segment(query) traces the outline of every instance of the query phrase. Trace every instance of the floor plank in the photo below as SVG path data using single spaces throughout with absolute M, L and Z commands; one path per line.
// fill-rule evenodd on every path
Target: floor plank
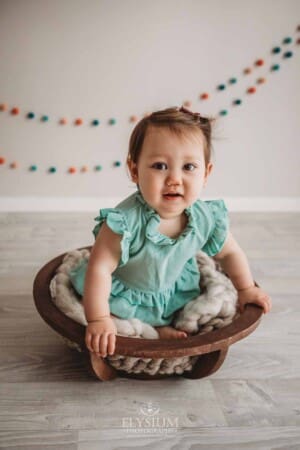
M 61 338 L 44 322 L 36 311 L 32 297 L 33 278 L 41 266 L 60 253 L 92 243 L 93 215 L 86 213 L 8 213 L 0 216 L 0 449 L 80 449 L 158 449 L 252 450 L 298 450 L 300 443 L 300 360 L 299 356 L 300 336 L 300 213 L 249 213 L 231 214 L 231 230 L 247 253 L 255 279 L 271 293 L 273 300 L 273 311 L 264 317 L 256 331 L 245 339 L 231 346 L 222 368 L 206 380 L 188 380 L 180 377 L 157 381 L 144 381 L 119 378 L 111 382 L 100 383 L 89 375 L 79 353 L 67 347 Z M 155 404 L 159 411 L 157 417 L 175 424 L 174 428 L 146 426 L 142 419 L 146 417 L 143 411 L 149 402 Z M 138 419 L 138 427 L 128 427 Z

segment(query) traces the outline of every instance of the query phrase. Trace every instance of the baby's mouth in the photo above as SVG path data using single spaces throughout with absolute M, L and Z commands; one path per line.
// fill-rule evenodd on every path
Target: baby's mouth
M 182 194 L 174 192 L 170 192 L 163 194 L 163 196 L 164 198 L 173 199 L 182 197 Z

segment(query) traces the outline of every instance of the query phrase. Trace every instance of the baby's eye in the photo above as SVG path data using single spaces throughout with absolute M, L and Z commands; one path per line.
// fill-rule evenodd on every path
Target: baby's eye
M 183 170 L 190 171 L 194 171 L 196 169 L 196 165 L 191 163 L 186 163 L 188 164 L 185 164 L 183 168 L 185 169 Z
M 168 168 L 166 163 L 161 162 L 157 162 L 155 163 L 151 166 L 151 167 L 158 170 L 167 170 L 167 168 Z

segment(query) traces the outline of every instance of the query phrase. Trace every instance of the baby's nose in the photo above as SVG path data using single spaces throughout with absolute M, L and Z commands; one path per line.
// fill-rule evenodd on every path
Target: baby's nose
M 169 174 L 166 180 L 166 184 L 169 186 L 174 185 L 180 185 L 182 183 L 181 174 L 174 172 Z

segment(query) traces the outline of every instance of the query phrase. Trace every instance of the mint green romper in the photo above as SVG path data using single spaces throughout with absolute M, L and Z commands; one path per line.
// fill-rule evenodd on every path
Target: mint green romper
M 112 275 L 112 286 L 109 303 L 111 313 L 123 319 L 137 318 L 154 326 L 166 325 L 171 323 L 175 312 L 200 294 L 199 282 L 200 276 L 195 256 L 199 249 L 212 256 L 220 252 L 227 236 L 228 226 L 228 216 L 226 207 L 223 200 L 204 201 L 198 200 L 184 211 L 189 219 L 187 225 L 179 237 L 174 239 L 161 234 L 158 230 L 160 219 L 159 215 L 146 203 L 139 190 L 114 208 L 100 209 L 100 214 L 95 220 L 99 222 L 92 231 L 96 237 L 104 221 L 112 231 L 122 236 L 121 245 L 121 256 L 118 266 Z M 81 295 L 83 294 L 84 282 L 88 262 L 84 260 L 70 274 L 71 281 L 76 291 Z

